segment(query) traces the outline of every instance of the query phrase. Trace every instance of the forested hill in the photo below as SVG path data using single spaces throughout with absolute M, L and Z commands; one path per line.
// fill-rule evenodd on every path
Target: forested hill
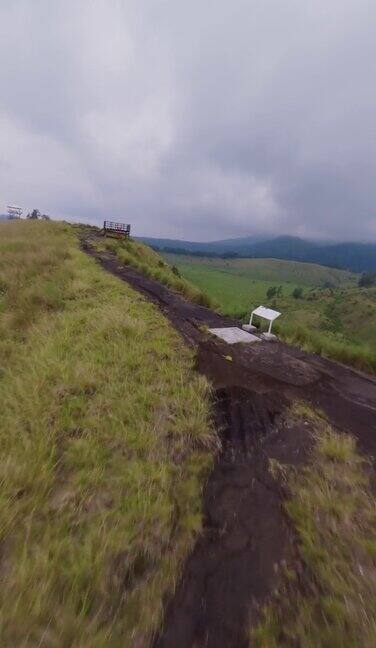
M 327 266 L 345 269 L 357 272 L 376 272 L 376 243 L 318 243 L 291 236 L 283 236 L 272 239 L 266 240 L 260 240 L 250 237 L 203 243 L 169 239 L 142 238 L 143 241 L 155 248 L 169 252 L 184 254 L 194 254 L 206 256 L 236 256 L 254 258 L 273 258 L 315 263 Z

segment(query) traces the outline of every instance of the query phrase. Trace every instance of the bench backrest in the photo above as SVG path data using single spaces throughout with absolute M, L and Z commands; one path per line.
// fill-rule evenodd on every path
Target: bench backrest
M 128 224 L 121 223 L 109 221 L 107 221 L 105 219 L 103 229 L 107 231 L 111 231 L 120 233 L 129 234 L 130 232 L 130 225 Z

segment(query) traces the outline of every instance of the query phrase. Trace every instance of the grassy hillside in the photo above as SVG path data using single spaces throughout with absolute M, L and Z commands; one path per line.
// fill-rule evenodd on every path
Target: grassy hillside
M 347 340 L 362 344 L 366 344 L 376 349 L 376 288 L 364 289 L 356 287 L 349 288 L 327 289 L 318 288 L 304 291 L 301 299 L 294 299 L 291 295 L 286 297 L 266 299 L 267 305 L 275 306 L 283 315 L 278 323 L 280 327 L 302 325 L 319 332 L 325 332 L 339 340 Z
M 166 255 L 169 263 L 175 263 L 183 276 L 210 294 L 219 304 L 223 313 L 245 320 L 253 308 L 261 304 L 280 310 L 283 316 L 278 320 L 275 330 L 285 339 L 317 353 L 330 356 L 368 371 L 376 371 L 376 288 L 358 288 L 358 275 L 317 265 L 271 259 L 242 259 L 228 260 Z M 274 287 L 280 290 L 277 294 L 268 298 L 267 291 Z M 297 287 L 303 291 L 300 299 L 292 295 Z
M 215 307 L 216 303 L 207 293 L 180 276 L 178 269 L 164 260 L 159 254 L 146 245 L 136 240 L 125 240 L 110 238 L 103 239 L 98 237 L 94 237 L 93 242 L 97 249 L 106 249 L 115 253 L 121 262 L 125 265 L 130 265 L 143 274 L 153 278 L 170 288 L 180 293 L 192 301 L 207 307 Z
M 169 254 L 164 255 L 169 264 L 175 264 L 182 276 L 209 294 L 220 306 L 223 311 L 227 314 L 239 317 L 243 317 L 250 308 L 266 301 L 267 290 L 274 286 L 281 287 L 284 299 L 291 297 L 294 288 L 301 287 L 305 290 L 318 286 L 350 286 L 356 283 L 357 275 L 344 271 L 323 267 L 317 265 L 271 259 L 238 259 L 234 260 L 212 259 L 192 257 L 181 257 Z
M 163 596 L 173 589 L 182 563 L 201 525 L 200 492 L 211 461 L 208 448 L 216 442 L 209 422 L 208 385 L 191 370 L 193 358 L 159 312 L 126 285 L 101 270 L 94 261 L 81 252 L 70 225 L 37 222 L 0 223 L 0 480 L 0 534 L 2 587 L 0 593 L 0 637 L 2 646 L 40 645 L 59 646 L 142 646 L 160 622 Z
M 225 256 L 230 255 L 242 257 L 261 259 L 269 258 L 311 263 L 358 272 L 376 272 L 376 243 L 358 243 L 354 242 L 342 243 L 315 242 L 288 235 L 271 239 L 248 237 L 203 243 L 195 243 L 186 241 L 159 239 L 143 239 L 150 245 L 161 251 L 168 253 L 176 253 L 180 255 L 193 254 L 199 254 L 203 256 Z
M 253 280 L 239 274 L 228 273 L 223 270 L 219 270 L 209 265 L 205 267 L 194 263 L 192 264 L 180 264 L 177 266 L 181 274 L 185 279 L 194 284 L 207 293 L 220 305 L 221 310 L 227 314 L 239 317 L 243 316 L 250 305 L 252 296 L 253 301 L 263 302 L 268 288 L 275 285 L 275 281 Z M 292 291 L 297 284 L 289 284 L 289 290 Z
M 198 271 L 202 269 L 218 271 L 254 280 L 294 285 L 311 286 L 322 286 L 329 284 L 334 287 L 340 285 L 355 284 L 357 280 L 357 275 L 348 271 L 331 268 L 315 264 L 281 260 L 268 258 L 262 259 L 223 259 L 187 256 L 183 257 L 179 255 L 165 254 L 164 256 L 169 262 L 182 268 L 184 273 L 192 271 L 192 265 Z

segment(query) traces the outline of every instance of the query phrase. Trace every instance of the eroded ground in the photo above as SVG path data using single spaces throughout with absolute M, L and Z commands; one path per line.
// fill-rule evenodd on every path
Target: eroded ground
M 259 608 L 278 583 L 279 565 L 291 551 L 292 531 L 287 522 L 281 506 L 283 495 L 280 481 L 271 469 L 272 463 L 297 464 L 305 460 L 311 441 L 309 424 L 303 420 L 299 423 L 288 418 L 288 405 L 297 400 L 304 400 L 324 412 L 333 427 L 352 434 L 363 452 L 373 456 L 376 449 L 376 380 L 346 367 L 279 342 L 229 346 L 208 334 L 207 328 L 238 325 L 235 321 L 188 301 L 157 282 L 121 265 L 113 254 L 95 251 L 90 238 L 83 241 L 83 248 L 107 270 L 124 280 L 156 304 L 189 344 L 197 349 L 197 369 L 211 380 L 215 392 L 214 411 L 218 430 L 222 438 L 222 449 L 204 493 L 205 512 L 204 531 L 186 564 L 174 598 L 167 602 L 164 626 L 154 645 L 159 648 L 205 646 L 219 648 L 234 648 L 248 645 L 248 628 Z

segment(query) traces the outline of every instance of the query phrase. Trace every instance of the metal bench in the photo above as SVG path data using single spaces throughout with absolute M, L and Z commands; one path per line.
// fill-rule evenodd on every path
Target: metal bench
M 131 228 L 130 224 L 119 223 L 105 220 L 102 231 L 102 235 L 105 236 L 109 235 L 112 236 L 129 238 L 130 234 L 130 230 Z

